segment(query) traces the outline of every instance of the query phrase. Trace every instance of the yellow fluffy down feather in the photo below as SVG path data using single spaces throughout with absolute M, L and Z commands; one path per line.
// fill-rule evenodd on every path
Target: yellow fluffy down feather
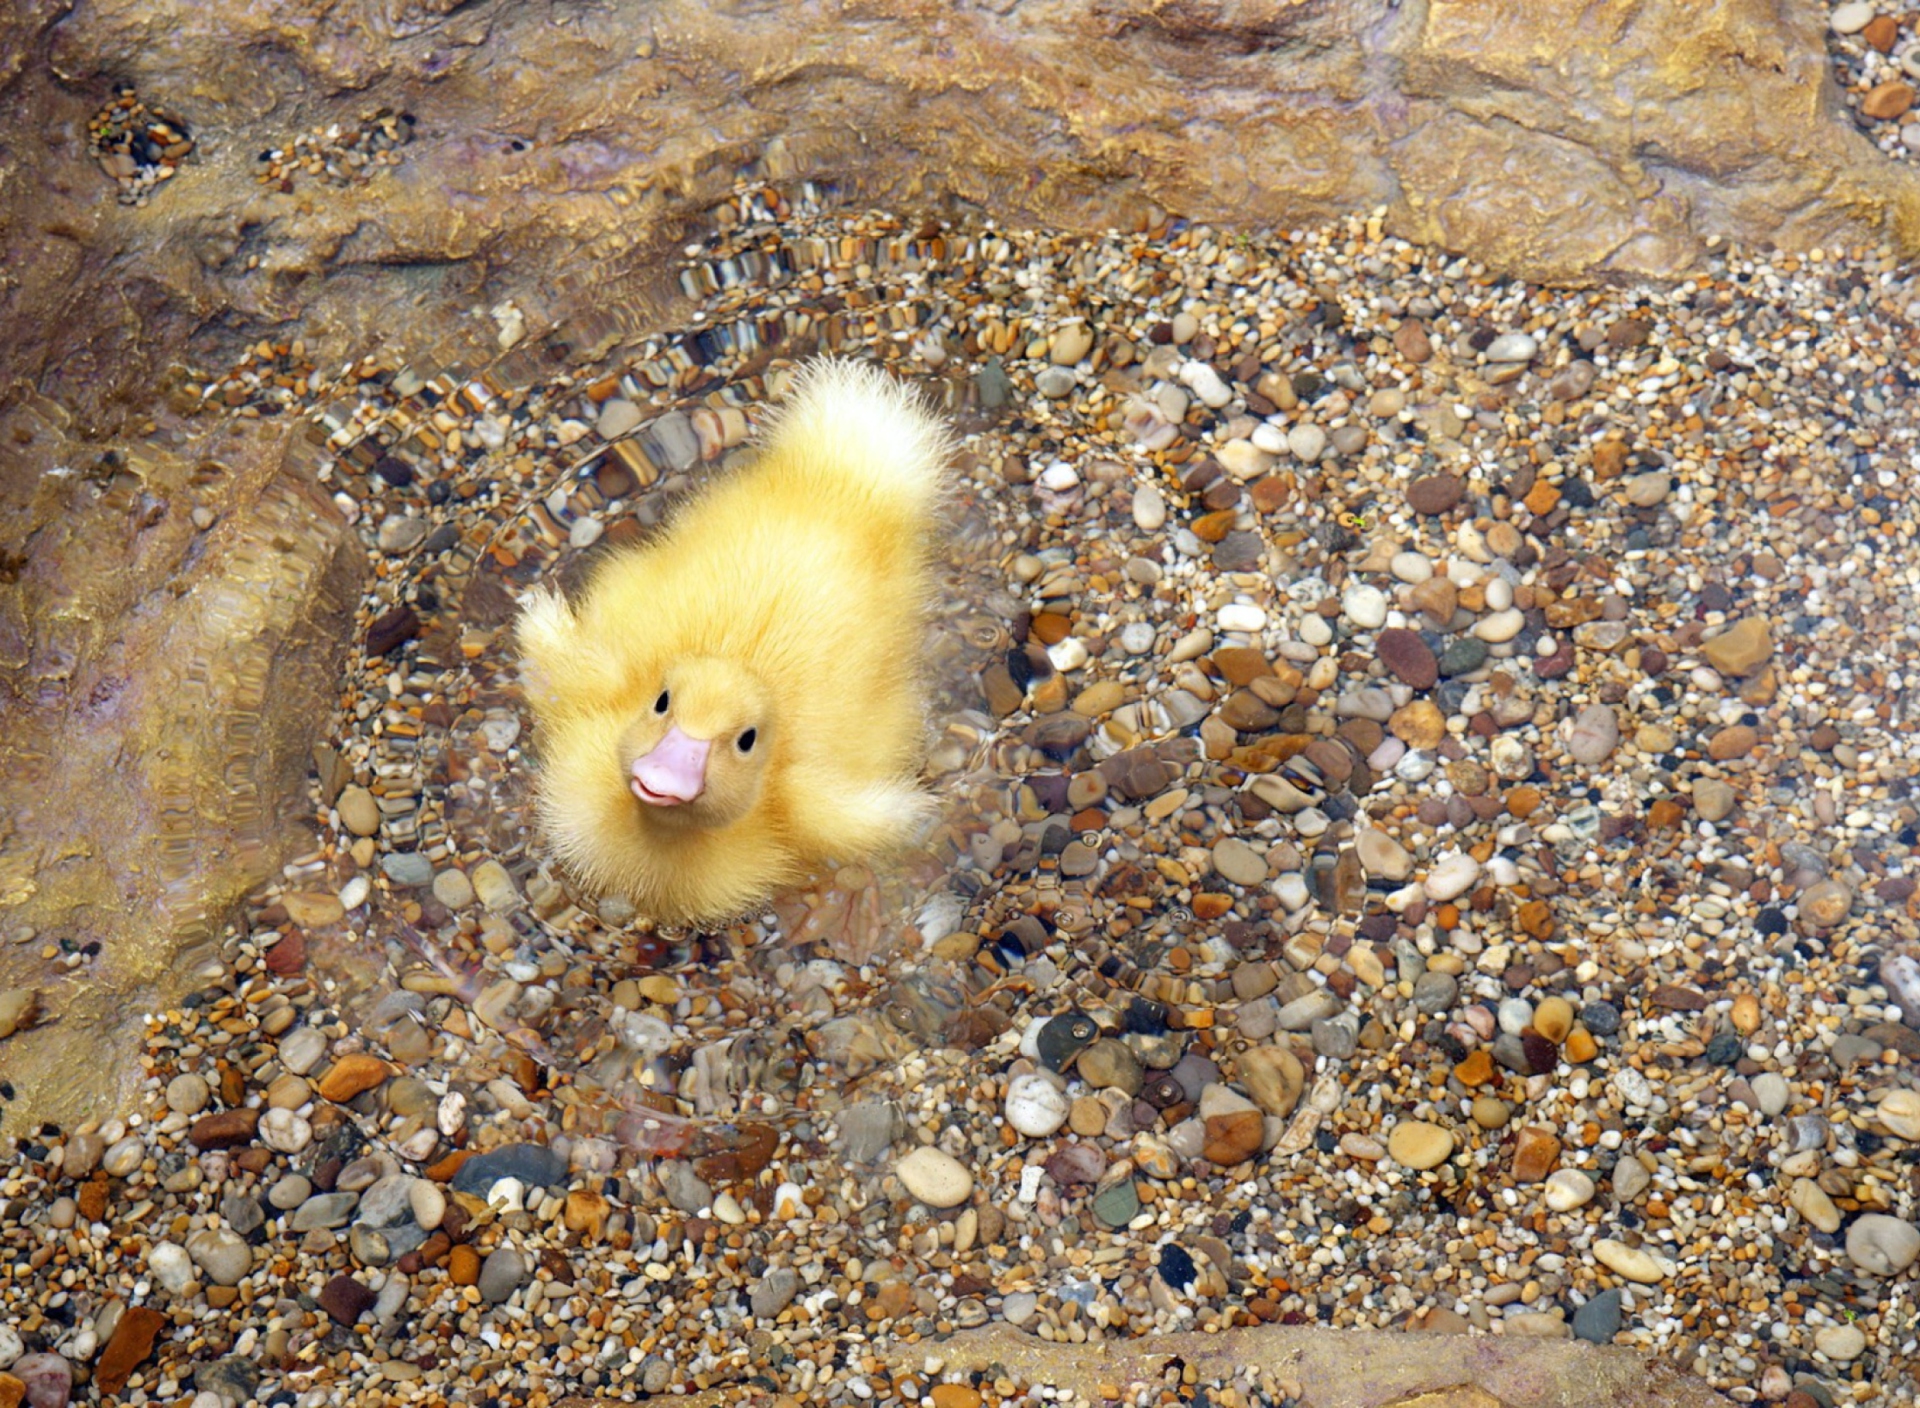
M 926 717 L 918 662 L 932 584 L 931 537 L 951 449 L 944 431 L 915 395 L 876 368 L 852 362 L 816 362 L 805 367 L 752 465 L 722 478 L 683 508 L 659 539 L 609 555 L 575 604 L 548 588 L 530 594 L 517 627 L 528 696 L 537 722 L 538 800 L 543 829 L 561 860 L 595 890 L 628 896 L 647 915 L 668 923 L 714 922 L 741 914 L 827 860 L 871 857 L 910 839 L 932 809 L 917 780 Z

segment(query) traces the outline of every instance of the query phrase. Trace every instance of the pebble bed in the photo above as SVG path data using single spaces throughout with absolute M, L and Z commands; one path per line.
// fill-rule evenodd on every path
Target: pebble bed
M 133 87 L 120 86 L 107 106 L 97 113 L 88 126 L 89 151 L 105 175 L 117 185 L 119 203 L 144 208 L 157 187 L 172 177 L 196 147 L 184 124 L 150 109 Z
M 839 215 L 765 190 L 740 196 L 679 276 L 699 308 L 684 331 L 633 343 L 595 313 L 545 333 L 503 304 L 465 362 L 312 369 L 275 347 L 202 384 L 210 415 L 318 405 L 305 448 L 374 560 L 336 729 L 315 755 L 316 846 L 250 902 L 179 1008 L 146 1015 L 145 1108 L 96 1127 L 18 1130 L 0 1178 L 0 1401 L 220 1404 L 543 1403 L 716 1387 L 784 1403 L 1065 1401 L 1053 1389 L 945 1364 L 941 1336 L 998 1320 L 1057 1343 L 1284 1322 L 1590 1339 L 1666 1358 L 1748 1403 L 1913 1402 L 1920 1167 L 1912 662 L 1916 650 L 1911 285 L 1872 252 L 1716 257 L 1708 274 L 1666 289 L 1543 291 L 1384 237 L 1374 220 L 1257 242 L 1181 225 L 1087 239 Z M 734 459 L 795 361 L 818 350 L 878 358 L 926 388 L 962 436 L 949 595 L 927 643 L 943 681 L 927 770 L 947 813 L 891 867 L 840 871 L 724 933 L 655 932 L 620 901 L 576 894 L 527 832 L 531 747 L 515 692 L 509 633 L 516 591 L 643 533 L 674 495 Z M 1248 1372 L 1230 1384 L 1103 1384 L 1104 1402 L 1294 1403 L 1302 1388 Z
M 1835 79 L 1859 126 L 1884 154 L 1899 160 L 1913 159 L 1920 151 L 1920 111 L 1915 110 L 1916 85 L 1920 83 L 1920 13 L 1885 7 L 1863 0 L 1841 0 L 1830 5 L 1828 27 Z

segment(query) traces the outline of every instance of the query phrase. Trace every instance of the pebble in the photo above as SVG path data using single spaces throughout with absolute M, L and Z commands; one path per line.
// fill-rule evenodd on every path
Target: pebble
M 1428 1122 L 1416 1120 L 1400 1120 L 1391 1128 L 1387 1142 L 1387 1150 L 1390 1157 L 1402 1166 L 1418 1171 L 1430 1170 L 1437 1167 L 1451 1157 L 1454 1147 L 1453 1137 L 1446 1129 Z
M 204 1078 L 195 1073 L 187 1072 L 175 1077 L 166 1087 L 165 1098 L 169 1110 L 188 1116 L 196 1115 L 207 1106 L 210 1098 L 210 1090 Z
M 432 883 L 432 891 L 435 898 L 449 910 L 465 909 L 474 900 L 474 888 L 465 873 L 457 869 L 446 869 L 435 874 Z
M 342 790 L 335 804 L 342 824 L 352 834 L 358 836 L 375 836 L 380 829 L 381 815 L 374 796 L 366 789 L 353 784 Z
M 1617 1239 L 1601 1238 L 1594 1243 L 1594 1256 L 1606 1267 L 1627 1280 L 1643 1284 L 1655 1284 L 1669 1278 L 1673 1273 L 1672 1265 L 1648 1249 L 1631 1246 Z
M 1856 1218 L 1847 1231 L 1846 1242 L 1847 1255 L 1854 1266 L 1868 1275 L 1887 1277 L 1901 1274 L 1920 1257 L 1920 1232 L 1912 1223 L 1887 1214 L 1869 1213 Z
M 1056 1132 L 1067 1122 L 1069 1102 L 1065 1094 L 1046 1076 L 1038 1074 L 1017 1075 L 1009 1082 L 1005 1100 L 1005 1116 L 1008 1124 L 1021 1134 L 1031 1138 L 1043 1138 Z
M 193 1278 L 193 1262 L 185 1248 L 173 1242 L 159 1242 L 152 1245 L 147 1254 L 147 1267 L 150 1274 L 170 1293 L 177 1294 L 183 1292 Z
M 909 1195 L 932 1208 L 951 1208 L 965 1202 L 973 1191 L 974 1177 L 958 1160 L 943 1152 L 929 1147 L 914 1149 L 895 1165 L 894 1172 Z
M 1229 837 L 1215 843 L 1212 853 L 1213 865 L 1220 875 L 1229 882 L 1248 887 L 1264 884 L 1268 877 L 1268 868 L 1265 856 L 1241 839 Z
M 1375 651 L 1381 662 L 1396 679 L 1417 690 L 1431 689 L 1438 680 L 1440 672 L 1439 661 L 1430 647 L 1412 630 L 1393 628 L 1380 631 L 1375 641 Z M 1385 604 L 1383 596 L 1378 621 L 1385 621 Z M 1350 606 L 1347 614 L 1359 624 Z
M 482 1300 L 490 1304 L 496 1304 L 507 1299 L 531 1278 L 532 1266 L 516 1248 L 502 1244 L 489 1253 L 483 1261 L 477 1284 Z
M 1758 1106 L 1762 1113 L 1770 1117 L 1779 1115 L 1786 1109 L 1790 1098 L 1790 1089 L 1785 1078 L 1778 1073 L 1769 1071 L 1756 1075 L 1751 1082 Z
M 1582 709 L 1573 722 L 1567 736 L 1568 752 L 1575 762 L 1588 766 L 1596 766 L 1606 761 L 1618 745 L 1621 734 L 1616 714 L 1611 707 L 1603 704 L 1591 704 Z
M 1624 1292 L 1616 1287 L 1595 1294 L 1575 1310 L 1570 1324 L 1575 1338 L 1597 1344 L 1610 1344 L 1622 1326 Z
M 607 400 L 601 407 L 595 426 L 596 433 L 604 440 L 614 440 L 629 433 L 641 424 L 643 417 L 642 409 L 630 401 L 618 397 Z
M 1876 5 L 1867 0 L 1845 0 L 1840 4 L 1834 6 L 1829 15 L 1829 26 L 1836 35 L 1851 35 L 1863 30 L 1873 19 L 1878 11 Z
M 1571 1169 L 1557 1169 L 1546 1179 L 1545 1200 L 1549 1208 L 1557 1212 L 1569 1212 L 1584 1206 L 1593 1199 L 1596 1189 L 1592 1177 L 1582 1171 Z
M 1166 522 L 1167 510 L 1164 496 L 1156 486 L 1149 484 L 1140 484 L 1133 491 L 1131 510 L 1135 525 L 1145 532 L 1157 532 Z
M 1480 879 L 1481 864 L 1470 855 L 1456 851 L 1442 856 L 1429 872 L 1423 883 L 1423 890 L 1428 899 L 1435 902 L 1450 901 L 1465 893 Z
M 1364 584 L 1357 584 L 1348 588 L 1342 598 L 1342 612 L 1352 625 L 1361 630 L 1377 630 L 1387 620 L 1388 604 L 1385 594 L 1376 587 Z
M 251 1268 L 251 1249 L 242 1238 L 226 1228 L 203 1230 L 189 1237 L 186 1246 L 189 1255 L 210 1281 L 217 1285 L 234 1286 L 244 1279 Z
M 1484 354 L 1488 361 L 1499 363 L 1517 363 L 1530 361 L 1538 354 L 1538 342 L 1532 337 L 1523 333 L 1508 333 L 1496 337 L 1487 347 Z
M 1294 425 L 1287 433 L 1286 440 L 1288 449 L 1297 459 L 1310 464 L 1318 461 L 1327 448 L 1328 438 L 1326 432 L 1318 426 L 1308 423 Z
M 1840 1324 L 1820 1327 L 1814 1334 L 1814 1346 L 1817 1352 L 1836 1363 L 1850 1363 L 1866 1351 L 1868 1341 L 1864 1331 L 1854 1324 Z

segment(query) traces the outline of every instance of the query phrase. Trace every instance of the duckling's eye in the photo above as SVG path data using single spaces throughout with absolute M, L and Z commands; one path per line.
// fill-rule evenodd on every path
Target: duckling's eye
M 670 703 L 669 691 L 663 690 L 654 702 L 653 709 L 657 715 L 665 715 L 668 711 Z
M 748 728 L 739 735 L 736 741 L 736 746 L 739 752 L 744 755 L 751 752 L 757 742 L 757 730 L 753 728 Z

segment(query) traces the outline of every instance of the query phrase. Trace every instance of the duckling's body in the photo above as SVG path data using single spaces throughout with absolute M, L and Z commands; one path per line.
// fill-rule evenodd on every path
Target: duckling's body
M 944 432 L 913 395 L 871 366 L 819 362 L 807 368 L 753 465 L 723 479 L 688 505 L 659 540 L 617 553 L 600 566 L 575 605 L 544 588 L 530 596 L 518 628 L 537 725 L 539 814 L 555 850 L 592 887 L 629 897 L 643 912 L 668 923 L 711 922 L 739 914 L 830 858 L 870 857 L 910 838 L 930 807 L 915 779 L 923 741 L 924 707 L 918 659 L 931 581 L 930 535 L 949 451 Z

